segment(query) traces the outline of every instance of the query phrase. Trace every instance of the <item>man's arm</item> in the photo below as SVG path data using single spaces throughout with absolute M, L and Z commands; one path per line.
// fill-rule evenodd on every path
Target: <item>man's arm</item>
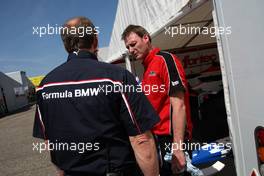
M 158 176 L 159 174 L 159 167 L 157 154 L 155 142 L 153 136 L 150 131 L 148 131 L 144 133 L 136 136 L 130 136 L 129 139 L 135 154 L 136 159 L 144 175 L 145 176 Z
M 173 148 L 172 170 L 172 171 L 177 172 L 181 171 L 185 167 L 186 163 L 184 152 L 182 149 L 181 151 L 182 147 L 181 145 L 184 141 L 184 137 L 186 121 L 186 115 L 184 99 L 184 92 L 180 91 L 178 92 L 177 92 L 175 97 L 170 97 L 170 99 L 172 106 L 172 117 L 173 125 L 172 123 L 173 129 L 173 141 L 174 145 L 172 146 L 178 146 Z

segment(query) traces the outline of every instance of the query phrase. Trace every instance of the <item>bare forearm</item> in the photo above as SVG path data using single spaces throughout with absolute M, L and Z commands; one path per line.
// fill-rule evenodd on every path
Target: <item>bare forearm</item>
M 185 130 L 186 122 L 186 113 L 184 99 L 184 94 L 183 92 L 179 92 L 176 97 L 170 97 L 170 101 L 172 106 L 172 118 L 173 136 L 173 142 L 180 143 L 178 142 L 183 142 Z
M 150 132 L 146 132 L 145 134 L 139 135 L 135 137 L 130 137 L 130 141 L 134 151 L 137 162 L 145 176 L 158 176 L 159 174 L 159 170 L 157 154 L 155 143 L 155 142 L 151 133 Z
M 179 93 L 176 97 L 172 97 L 170 98 L 172 105 L 173 111 L 172 115 L 173 115 L 172 119 L 173 123 L 173 145 L 171 145 L 175 147 L 172 147 L 173 156 L 172 163 L 172 169 L 173 173 L 177 173 L 183 170 L 186 164 L 185 158 L 183 150 L 182 145 L 184 138 L 185 128 L 186 120 L 186 116 L 184 99 L 184 95 L 183 93 Z
M 186 117 L 185 106 L 183 105 L 181 106 L 179 106 L 173 109 L 173 118 L 172 116 L 173 124 L 173 142 L 180 144 L 180 142 L 183 142 L 184 138 L 185 129 L 186 123 Z

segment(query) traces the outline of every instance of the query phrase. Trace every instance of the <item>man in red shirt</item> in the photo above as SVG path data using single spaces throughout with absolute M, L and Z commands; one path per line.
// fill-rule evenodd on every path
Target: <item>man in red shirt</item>
M 191 138 L 192 126 L 190 115 L 189 97 L 184 70 L 178 58 L 174 55 L 170 53 L 161 51 L 157 48 L 153 47 L 151 43 L 151 39 L 149 34 L 142 26 L 130 25 L 123 32 L 122 37 L 128 50 L 137 60 L 141 60 L 144 67 L 144 73 L 142 83 L 143 88 L 147 86 L 150 87 L 150 92 L 145 92 L 149 100 L 159 115 L 161 120 L 152 130 L 152 131 L 157 137 L 158 144 L 162 155 L 161 172 L 160 174 L 165 176 L 180 172 L 184 169 L 186 164 L 184 152 L 181 148 L 184 140 Z M 164 160 L 164 155 L 168 152 L 167 148 L 172 148 L 172 160 L 171 164 L 165 161 Z

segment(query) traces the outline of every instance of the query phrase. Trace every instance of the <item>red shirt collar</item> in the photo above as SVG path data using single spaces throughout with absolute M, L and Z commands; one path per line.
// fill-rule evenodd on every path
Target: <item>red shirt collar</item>
M 144 66 L 146 68 L 154 57 L 160 50 L 159 48 L 153 48 L 149 53 L 145 59 L 144 59 L 142 63 Z

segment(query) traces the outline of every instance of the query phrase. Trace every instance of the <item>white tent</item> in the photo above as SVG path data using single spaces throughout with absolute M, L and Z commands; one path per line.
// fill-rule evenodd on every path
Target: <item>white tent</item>
M 98 59 L 99 61 L 103 61 L 103 58 L 107 58 L 108 54 L 108 49 L 110 48 L 106 47 L 101 47 L 100 49 L 99 47 L 98 54 Z
M 130 24 L 142 25 L 150 32 L 153 45 L 166 50 L 178 48 L 181 48 L 199 45 L 215 43 L 216 42 L 215 38 L 210 36 L 210 34 L 199 34 L 195 31 L 191 31 L 191 34 L 185 35 L 182 34 L 178 35 L 175 34 L 177 28 L 183 27 L 184 28 L 197 27 L 201 28 L 205 26 L 209 28 L 213 26 L 212 13 L 212 6 L 211 1 L 205 0 L 192 0 L 194 1 L 185 0 L 119 0 L 115 21 L 111 38 L 107 60 L 104 62 L 113 62 L 121 58 L 126 51 L 124 43 L 121 39 L 121 35 L 124 29 Z M 175 35 L 171 36 L 173 31 Z M 170 29 L 170 33 L 169 35 L 168 29 Z

